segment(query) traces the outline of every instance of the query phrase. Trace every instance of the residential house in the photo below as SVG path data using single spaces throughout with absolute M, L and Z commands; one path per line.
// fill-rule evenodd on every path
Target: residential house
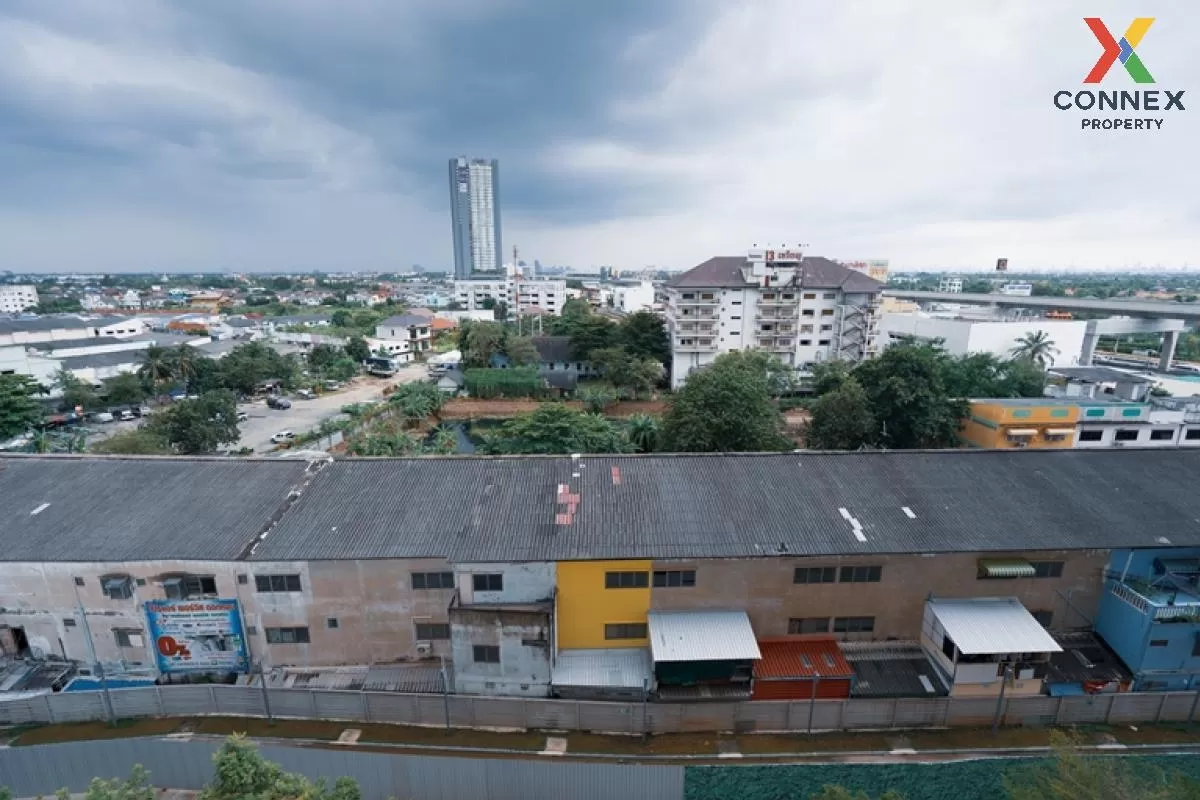
M 405 341 L 408 345 L 408 351 L 418 355 L 432 350 L 431 316 L 415 313 L 408 313 L 401 315 L 393 316 L 383 320 L 376 326 L 375 339 L 392 342 L 397 341 Z

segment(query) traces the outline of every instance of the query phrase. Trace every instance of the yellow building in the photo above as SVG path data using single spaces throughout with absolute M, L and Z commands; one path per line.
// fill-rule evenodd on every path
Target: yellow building
M 570 561 L 557 563 L 557 605 L 558 645 L 560 649 L 645 647 L 647 643 L 647 616 L 651 602 L 650 574 L 651 560 L 621 560 L 617 561 Z
M 991 449 L 1020 448 L 1073 448 L 1076 424 L 1079 418 L 1079 403 L 1074 400 L 1050 398 L 1017 398 L 1013 399 L 983 399 L 970 401 L 970 412 L 960 431 L 960 436 L 967 447 Z

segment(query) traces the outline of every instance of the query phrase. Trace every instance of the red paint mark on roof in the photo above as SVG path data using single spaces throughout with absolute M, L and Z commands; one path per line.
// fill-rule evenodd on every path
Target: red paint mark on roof
M 612 481 L 613 485 L 620 485 L 622 480 L 621 475 L 620 468 L 617 466 L 613 466 L 611 470 L 612 476 Z

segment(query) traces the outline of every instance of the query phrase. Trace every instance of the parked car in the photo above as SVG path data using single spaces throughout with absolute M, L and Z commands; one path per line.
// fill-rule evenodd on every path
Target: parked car
M 152 411 L 150 407 L 144 405 L 132 408 L 134 414 L 139 417 L 145 417 L 151 415 Z
M 308 389 L 300 389 L 295 392 L 295 396 L 299 399 L 306 399 L 304 400 L 314 399 L 316 396 L 312 390 Z
M 114 417 L 112 413 L 108 412 L 97 412 L 92 415 L 92 420 L 97 423 L 110 423 L 114 421 Z
M 334 380 L 326 380 L 323 384 L 323 388 L 327 391 L 334 391 L 338 390 L 342 387 L 342 383 L 338 381 Z
M 289 430 L 285 430 L 274 434 L 271 438 L 271 443 L 278 444 L 289 443 L 295 440 L 296 436 L 295 433 Z
M 120 421 L 125 422 L 134 420 L 136 416 L 133 410 L 127 408 L 120 411 L 119 416 Z
M 287 398 L 274 395 L 267 396 L 267 403 L 268 407 L 279 410 L 285 410 L 291 408 L 291 403 Z
M 248 420 L 249 416 L 247 412 L 243 411 L 238 411 L 236 415 L 237 422 L 244 422 Z

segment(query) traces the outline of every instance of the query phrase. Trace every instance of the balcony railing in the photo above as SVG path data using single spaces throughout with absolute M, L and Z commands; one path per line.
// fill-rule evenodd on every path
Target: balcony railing
M 1128 604 L 1143 614 L 1151 616 L 1155 621 L 1174 620 L 1185 620 L 1189 619 L 1200 622 L 1200 604 L 1186 602 L 1167 605 L 1151 600 L 1127 583 L 1115 580 L 1111 583 L 1110 590 L 1113 596 Z

